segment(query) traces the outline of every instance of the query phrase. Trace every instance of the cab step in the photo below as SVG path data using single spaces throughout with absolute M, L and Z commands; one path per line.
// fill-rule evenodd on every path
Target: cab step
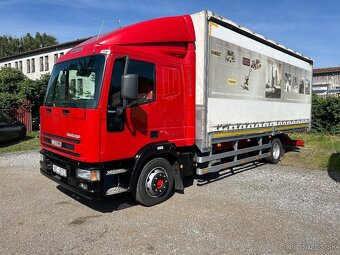
M 117 169 L 108 170 L 106 173 L 106 175 L 113 175 L 125 173 L 129 171 L 129 169 L 121 168 Z
M 127 192 L 128 190 L 128 188 L 123 187 L 119 186 L 115 187 L 113 187 L 107 190 L 105 194 L 106 195 L 111 195 Z

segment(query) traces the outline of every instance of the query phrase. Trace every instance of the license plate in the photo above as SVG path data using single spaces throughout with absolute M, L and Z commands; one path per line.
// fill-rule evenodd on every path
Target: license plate
M 58 147 L 62 147 L 62 142 L 55 140 L 52 139 L 51 142 L 51 144 Z
M 53 164 L 53 169 L 52 169 L 54 173 L 63 177 L 67 177 L 67 170 L 58 166 L 54 165 Z

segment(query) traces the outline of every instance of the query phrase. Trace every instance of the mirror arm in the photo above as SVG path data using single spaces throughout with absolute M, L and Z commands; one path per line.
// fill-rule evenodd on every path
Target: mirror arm
M 125 99 L 123 99 L 123 105 L 121 107 L 117 107 L 116 112 L 117 116 L 121 116 L 126 108 L 127 104 L 127 100 Z

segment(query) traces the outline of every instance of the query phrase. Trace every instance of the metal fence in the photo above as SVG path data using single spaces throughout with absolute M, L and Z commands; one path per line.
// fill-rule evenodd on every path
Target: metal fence
M 24 100 L 20 102 L 20 107 L 19 105 L 18 109 L 14 109 L 11 111 L 11 115 L 19 121 L 23 123 L 25 126 L 28 132 L 32 131 L 32 119 L 31 108 L 31 104 L 29 100 Z

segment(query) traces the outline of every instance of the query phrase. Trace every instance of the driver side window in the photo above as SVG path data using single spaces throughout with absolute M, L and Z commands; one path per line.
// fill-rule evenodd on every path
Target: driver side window
M 147 103 L 155 100 L 155 65 L 147 62 L 129 59 L 127 74 L 138 74 L 138 99 L 129 102 L 128 106 L 132 106 Z M 124 58 L 120 58 L 115 60 L 111 81 L 109 96 L 109 101 L 108 103 L 109 107 L 116 107 L 122 104 L 121 93 L 121 78 L 124 73 L 125 61 L 127 60 Z
M 129 103 L 129 105 L 137 105 L 147 103 L 155 100 L 155 65 L 151 63 L 140 61 L 130 60 L 128 65 L 128 69 L 127 73 L 130 74 L 137 74 L 138 76 L 138 98 L 135 100 Z
M 124 114 L 120 115 L 117 112 L 118 108 L 123 106 L 123 102 L 121 96 L 121 80 L 124 73 L 124 69 L 126 64 L 126 57 L 124 57 L 115 59 L 112 74 L 109 94 L 108 103 L 108 109 L 107 130 L 113 132 L 118 131 L 122 131 L 124 127 Z M 128 101 L 127 107 L 131 107 L 151 102 L 155 100 L 155 64 L 147 62 L 128 59 L 128 65 L 127 74 L 138 74 L 138 96 L 136 100 Z

